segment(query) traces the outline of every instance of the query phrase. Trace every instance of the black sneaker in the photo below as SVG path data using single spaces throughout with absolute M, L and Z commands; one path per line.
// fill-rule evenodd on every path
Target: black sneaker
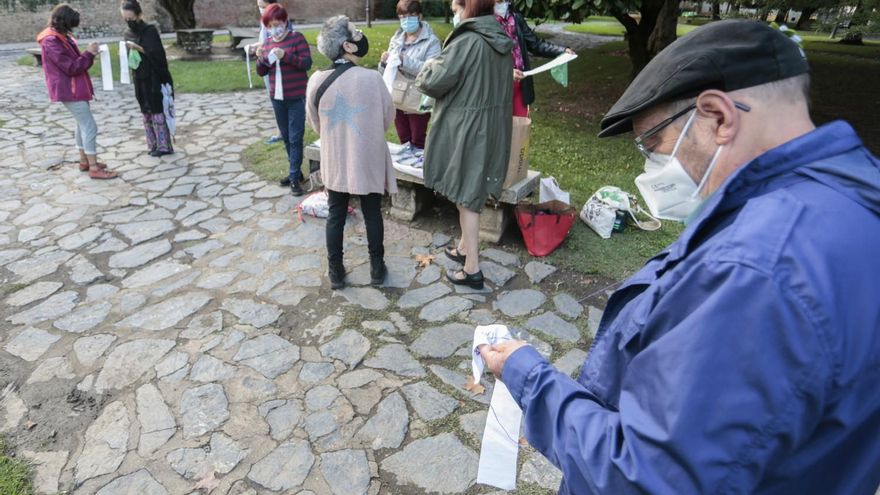
M 331 289 L 336 290 L 344 288 L 345 284 L 345 270 L 343 265 L 335 266 L 331 265 L 328 270 L 328 274 L 330 282 Z
M 298 182 L 293 182 L 290 184 L 290 188 L 291 192 L 294 196 L 301 196 L 304 194 L 304 190 L 302 188 L 299 182 L 297 181 Z
M 387 274 L 387 268 L 383 260 L 377 264 L 371 264 L 371 268 L 370 272 L 371 278 L 371 286 L 377 287 L 383 284 Z
M 285 177 L 279 181 L 280 186 L 284 187 L 288 187 L 291 185 L 291 181 L 289 177 Z

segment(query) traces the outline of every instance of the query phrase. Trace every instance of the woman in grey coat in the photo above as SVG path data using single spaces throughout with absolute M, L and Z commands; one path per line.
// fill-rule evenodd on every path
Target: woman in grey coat
M 416 77 L 427 61 L 439 55 L 442 49 L 440 41 L 427 23 L 423 19 L 422 7 L 419 0 L 400 0 L 397 5 L 397 11 L 400 21 L 400 27 L 391 39 L 388 50 L 381 55 L 380 71 L 384 73 L 387 67 L 400 67 L 396 69 L 411 77 Z M 395 124 L 400 143 L 408 147 L 413 154 L 420 155 L 424 149 L 430 113 L 409 113 L 397 108 Z

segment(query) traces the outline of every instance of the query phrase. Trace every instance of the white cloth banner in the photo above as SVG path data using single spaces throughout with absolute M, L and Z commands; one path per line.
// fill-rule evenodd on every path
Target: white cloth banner
M 129 68 L 128 63 L 128 56 L 127 49 L 125 41 L 119 41 L 119 53 L 120 75 L 120 84 L 131 84 Z
M 111 58 L 108 45 L 104 44 L 99 45 L 100 63 L 102 74 L 102 89 L 105 91 L 113 91 L 113 76 Z
M 548 71 L 556 67 L 567 63 L 577 58 L 577 54 L 564 53 L 547 63 L 528 71 L 523 72 L 523 75 L 527 77 L 543 72 Z
M 284 99 L 283 93 L 282 78 L 282 74 L 280 65 L 280 61 L 274 53 L 270 52 L 267 58 L 270 64 L 275 64 L 275 86 L 273 98 L 274 99 L 279 101 Z
M 517 457 L 519 446 L 518 440 L 522 416 L 522 412 L 506 387 L 500 380 L 496 380 L 482 439 L 477 478 L 477 482 L 497 487 L 506 490 L 513 490 L 516 486 Z M 477 347 L 485 344 L 490 346 L 512 338 L 507 327 L 503 325 L 476 326 L 472 350 L 472 368 L 474 383 L 479 383 L 484 369 L 484 362 Z
M 395 52 L 391 52 L 388 57 L 385 70 L 383 74 L 383 79 L 389 92 L 392 93 L 394 80 L 395 81 L 398 70 L 401 65 L 401 60 L 399 54 Z
M 246 63 L 247 75 L 249 84 L 249 88 L 253 88 L 251 69 L 250 56 L 250 50 L 253 45 L 245 45 L 244 49 L 246 57 Z

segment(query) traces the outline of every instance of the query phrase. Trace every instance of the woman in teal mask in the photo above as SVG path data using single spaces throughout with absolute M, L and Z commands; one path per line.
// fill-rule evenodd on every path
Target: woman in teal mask
M 400 20 L 400 27 L 391 39 L 388 51 L 384 52 L 381 57 L 380 71 L 397 70 L 412 78 L 418 75 L 426 61 L 439 55 L 442 49 L 440 41 L 423 18 L 422 7 L 419 0 L 400 0 L 397 5 L 397 13 Z M 395 125 L 401 144 L 407 146 L 414 155 L 420 156 L 424 148 L 430 113 L 409 113 L 397 108 L 396 112 Z

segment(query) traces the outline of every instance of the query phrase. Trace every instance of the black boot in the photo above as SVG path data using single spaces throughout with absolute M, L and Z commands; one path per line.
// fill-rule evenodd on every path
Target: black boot
M 345 284 L 345 277 L 346 275 L 344 266 L 340 263 L 335 265 L 331 264 L 328 271 L 331 289 L 336 290 L 344 288 Z
M 370 271 L 371 279 L 371 285 L 375 287 L 380 286 L 383 284 L 387 274 L 387 269 L 384 260 L 380 259 L 376 261 L 371 261 L 371 267 Z

